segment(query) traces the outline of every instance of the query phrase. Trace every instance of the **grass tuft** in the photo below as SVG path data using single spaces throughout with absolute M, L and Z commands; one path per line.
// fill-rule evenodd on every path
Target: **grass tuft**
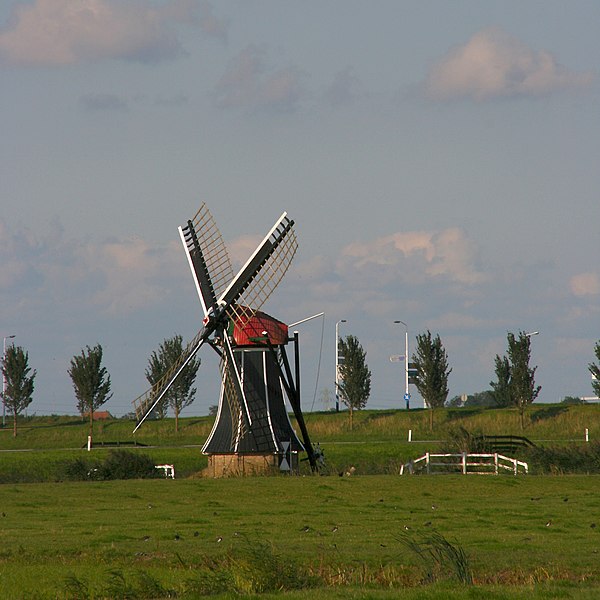
M 433 583 L 447 577 L 449 572 L 461 583 L 467 585 L 473 585 L 473 578 L 467 555 L 461 546 L 446 539 L 441 533 L 434 531 L 425 535 L 419 535 L 403 531 L 398 537 L 399 542 L 419 558 L 425 572 L 424 583 Z

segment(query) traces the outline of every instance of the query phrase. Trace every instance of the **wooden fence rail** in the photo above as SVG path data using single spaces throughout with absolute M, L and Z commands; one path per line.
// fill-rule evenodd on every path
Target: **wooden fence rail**
M 496 453 L 478 453 L 434 454 L 427 452 L 421 457 L 411 461 L 401 466 L 400 474 L 416 474 L 420 473 L 435 474 L 447 474 L 451 473 L 492 475 L 497 475 L 503 472 L 510 472 L 515 475 L 528 473 L 528 463 Z

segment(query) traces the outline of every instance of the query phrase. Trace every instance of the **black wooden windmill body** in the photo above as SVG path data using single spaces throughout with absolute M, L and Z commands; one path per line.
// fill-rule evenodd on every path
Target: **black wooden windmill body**
M 316 460 L 305 425 L 300 405 L 299 390 L 298 337 L 290 338 L 287 325 L 259 310 L 286 273 L 297 249 L 297 243 L 292 222 L 284 212 L 236 276 L 220 233 L 207 207 L 203 204 L 195 217 L 179 230 L 204 313 L 203 328 L 189 344 L 172 370 L 150 390 L 134 401 L 138 428 L 152 412 L 185 366 L 206 342 L 220 355 L 221 388 L 216 419 L 213 428 L 202 449 L 209 457 L 209 474 L 216 476 L 247 473 L 277 466 L 294 468 L 299 451 L 306 451 L 312 468 L 316 468 Z M 289 420 L 285 402 L 287 397 L 302 433 L 302 443 L 298 438 Z M 285 347 L 290 341 L 294 341 L 295 371 L 293 375 Z

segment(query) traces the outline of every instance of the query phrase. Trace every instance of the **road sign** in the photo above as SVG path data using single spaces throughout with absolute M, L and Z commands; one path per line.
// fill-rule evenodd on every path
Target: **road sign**
M 409 384 L 416 384 L 418 380 L 418 369 L 417 369 L 415 364 L 409 362 L 408 365 L 408 380 Z
M 405 356 L 403 355 L 391 355 L 389 358 L 390 362 L 394 363 L 397 362 L 402 362 L 405 360 Z
M 409 401 L 411 397 L 410 393 L 405 393 L 404 395 L 404 399 L 405 401 Z

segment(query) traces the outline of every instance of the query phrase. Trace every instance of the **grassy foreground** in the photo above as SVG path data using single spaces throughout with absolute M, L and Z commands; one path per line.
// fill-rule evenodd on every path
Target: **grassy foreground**
M 47 484 L 7 484 L 0 487 L 0 589 L 2 598 L 196 598 L 211 591 L 227 598 L 241 592 L 264 597 L 279 591 L 287 598 L 588 598 L 600 596 L 600 476 L 524 477 L 397 477 L 393 476 L 343 477 L 279 477 L 221 480 L 152 480 Z M 475 584 L 467 587 L 455 581 L 448 564 L 435 573 L 438 581 L 427 585 L 424 564 L 401 542 L 403 536 L 422 537 L 436 531 L 466 552 Z
M 542 446 L 582 447 L 586 427 L 592 443 L 600 439 L 600 411 L 598 406 L 541 405 L 530 407 L 526 432 L 521 431 L 515 410 L 445 409 L 436 413 L 434 432 L 429 432 L 427 411 L 360 411 L 350 432 L 346 414 L 323 413 L 306 415 L 311 436 L 325 451 L 328 475 L 214 480 L 194 478 L 207 464 L 199 449 L 212 427 L 211 417 L 182 418 L 180 432 L 175 434 L 173 419 L 150 423 L 133 436 L 131 421 L 120 419 L 96 424 L 93 452 L 86 452 L 87 424 L 74 417 L 33 417 L 22 422 L 16 439 L 10 430 L 0 430 L 0 568 L 0 599 L 82 599 L 117 598 L 143 600 L 164 598 L 237 597 L 313 599 L 470 598 L 600 598 L 600 475 L 501 477 L 456 476 L 398 477 L 399 464 L 439 447 L 458 426 L 477 434 L 524 434 Z M 135 450 L 151 456 L 155 463 L 174 463 L 179 479 L 61 483 L 61 465 L 77 457 L 102 458 L 115 443 L 128 450 L 136 442 Z M 474 584 L 459 583 L 453 559 L 418 558 L 413 546 L 438 533 L 466 556 Z M 337 477 L 355 465 L 355 475 Z M 406 441 L 410 429 L 414 442 Z

